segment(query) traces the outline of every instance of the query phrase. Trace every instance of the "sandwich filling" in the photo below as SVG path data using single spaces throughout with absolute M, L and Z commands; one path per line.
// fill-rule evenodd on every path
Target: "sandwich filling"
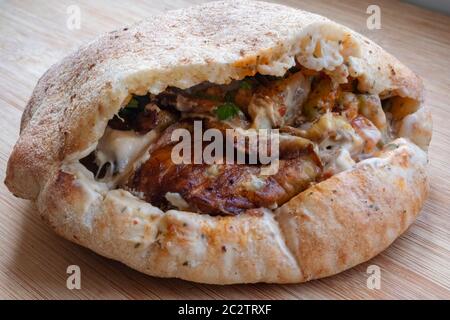
M 203 83 L 185 90 L 170 87 L 158 95 L 131 96 L 117 115 L 109 121 L 107 128 L 95 151 L 81 161 L 93 174 L 98 181 L 106 182 L 113 187 L 127 190 L 136 196 L 164 210 L 177 209 L 216 215 L 234 215 L 242 213 L 257 213 L 262 208 L 275 209 L 312 185 L 353 167 L 359 161 L 376 156 L 381 149 L 394 138 L 395 124 L 395 98 L 384 98 L 358 90 L 358 80 L 351 77 L 342 85 L 325 73 L 305 68 L 297 64 L 281 77 L 270 76 L 259 74 L 222 85 Z M 239 164 L 224 160 L 214 164 L 200 163 L 175 163 L 171 154 L 177 143 L 170 138 L 176 129 L 184 129 L 193 134 L 196 121 L 205 130 L 213 128 L 224 132 L 228 129 L 234 129 L 237 135 L 245 136 L 260 129 L 273 130 L 278 128 L 279 148 L 278 170 L 272 175 L 264 174 L 265 165 L 259 162 Z M 234 139 L 230 143 L 247 158 L 257 151 L 246 145 L 238 145 Z M 256 149 L 268 146 L 259 140 Z M 201 148 L 208 148 L 207 144 L 203 142 Z

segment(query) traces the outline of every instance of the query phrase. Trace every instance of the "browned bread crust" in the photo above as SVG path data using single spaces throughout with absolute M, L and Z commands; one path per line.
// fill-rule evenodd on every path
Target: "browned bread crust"
M 106 34 L 67 57 L 49 69 L 39 81 L 23 114 L 20 135 L 9 160 L 5 183 L 16 196 L 36 201 L 40 215 L 61 235 L 101 254 L 121 261 L 141 271 L 155 276 L 176 277 L 195 281 L 220 284 L 250 282 L 299 282 L 334 274 L 369 259 L 384 249 L 409 226 L 420 211 L 428 191 L 425 169 L 427 158 L 425 151 L 431 138 L 431 116 L 422 104 L 423 87 L 420 79 L 410 70 L 374 43 L 351 30 L 320 16 L 279 5 L 249 1 L 228 1 L 210 3 L 149 18 L 135 25 Z M 295 63 L 294 56 L 309 67 L 322 68 L 331 74 L 337 69 L 332 61 L 315 61 L 305 54 L 305 47 L 313 37 L 343 41 L 348 51 L 341 53 L 349 73 L 358 78 L 361 90 L 384 96 L 394 95 L 409 98 L 417 103 L 419 109 L 411 114 L 399 139 L 384 151 L 379 158 L 362 161 L 354 169 L 343 172 L 305 191 L 274 212 L 268 211 L 261 216 L 241 215 L 234 217 L 216 217 L 172 210 L 165 213 L 122 190 L 110 190 L 89 180 L 85 171 L 75 163 L 93 149 L 104 131 L 108 120 L 115 115 L 130 94 L 159 93 L 169 86 L 187 88 L 205 81 L 221 84 L 257 73 L 281 75 Z

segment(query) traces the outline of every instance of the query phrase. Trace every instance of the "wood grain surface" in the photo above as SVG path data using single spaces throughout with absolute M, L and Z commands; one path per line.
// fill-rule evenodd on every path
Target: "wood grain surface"
M 412 227 L 387 250 L 370 261 L 336 276 L 299 285 L 272 285 L 266 284 L 222 286 L 202 285 L 175 279 L 158 279 L 141 274 L 117 262 L 109 260 L 58 237 L 41 221 L 32 203 L 13 197 L 1 182 L 0 187 L 0 299 L 174 299 L 183 298 L 202 299 L 206 298 L 221 299 L 326 299 L 450 298 L 450 44 L 450 17 L 394 1 L 341 1 L 285 0 L 280 2 L 324 15 L 370 37 L 396 56 L 423 78 L 427 90 L 426 103 L 431 108 L 434 119 L 434 132 L 431 146 L 429 172 L 431 184 L 431 193 L 421 215 Z M 80 45 L 93 39 L 96 35 L 136 21 L 151 14 L 204 2 L 199 0 L 101 1 L 42 1 L 6 1 L 0 3 L 0 181 L 4 180 L 7 159 L 18 135 L 20 116 L 37 81 L 47 68 Z M 366 8 L 373 3 L 381 7 L 381 30 L 368 30 L 366 26 Z M 66 268 L 73 264 L 81 266 L 81 290 L 69 290 L 66 286 Z M 72 31 L 66 26 L 68 5 L 77 4 L 81 11 L 81 29 Z M 379 266 L 381 271 L 381 290 L 367 289 L 367 267 L 373 264 Z

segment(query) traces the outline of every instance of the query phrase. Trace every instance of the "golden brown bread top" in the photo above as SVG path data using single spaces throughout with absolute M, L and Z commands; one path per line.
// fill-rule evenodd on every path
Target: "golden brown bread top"
M 422 97 L 421 79 L 374 43 L 350 30 L 317 15 L 279 5 L 252 1 L 227 1 L 209 3 L 196 7 L 169 12 L 163 15 L 150 17 L 134 25 L 104 35 L 81 48 L 50 68 L 39 81 L 29 101 L 22 117 L 21 134 L 10 159 L 5 183 L 16 196 L 34 199 L 49 178 L 48 174 L 64 160 L 73 155 L 79 158 L 102 136 L 107 121 L 117 112 L 129 93 L 161 92 L 167 86 L 186 88 L 205 81 L 223 83 L 257 72 L 281 75 L 293 62 L 292 55 L 297 49 L 299 39 L 314 33 L 349 39 L 360 49 L 360 79 L 364 90 L 376 93 L 390 92 L 418 100 Z

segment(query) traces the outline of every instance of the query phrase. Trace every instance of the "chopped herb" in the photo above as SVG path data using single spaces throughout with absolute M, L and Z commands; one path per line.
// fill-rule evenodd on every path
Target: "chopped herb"
M 240 86 L 240 88 L 246 90 L 251 90 L 252 88 L 252 84 L 248 81 L 246 80 L 242 80 L 244 81 L 241 81 Z
M 214 111 L 219 120 L 226 120 L 235 116 L 239 113 L 240 109 L 234 103 L 230 102 L 225 102 L 225 103 L 218 106 Z
M 126 106 L 125 108 L 137 108 L 139 107 L 139 103 L 137 99 L 134 97 L 133 97 Z
M 141 111 L 142 111 L 144 104 L 140 103 L 137 97 L 133 96 L 126 106 L 122 108 L 119 112 L 119 117 L 126 119 L 134 117 L 135 115 Z

